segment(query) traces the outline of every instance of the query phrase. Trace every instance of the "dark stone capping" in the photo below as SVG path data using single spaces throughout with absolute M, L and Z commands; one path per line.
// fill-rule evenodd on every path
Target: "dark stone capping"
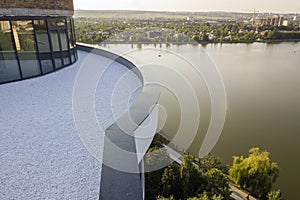
M 144 85 L 143 78 L 143 72 L 138 69 L 133 63 L 125 58 L 102 49 L 98 49 L 94 47 L 81 44 L 77 44 L 77 49 L 83 51 L 94 53 L 110 58 L 124 65 L 134 72 L 140 79 L 143 83 L 143 89 L 140 96 L 129 109 L 129 110 L 118 119 L 109 127 L 105 131 L 104 150 L 101 177 L 101 181 L 99 199 L 102 200 L 112 200 L 110 199 L 119 200 L 142 200 L 143 198 L 144 186 L 141 174 L 142 167 L 135 154 L 126 154 L 122 155 L 122 152 L 118 151 L 115 146 L 127 152 L 137 153 L 135 144 L 134 131 L 142 124 L 144 120 L 148 118 L 153 109 L 157 103 L 160 93 L 158 86 L 153 86 Z M 122 165 L 122 169 L 123 171 L 117 170 L 119 165 Z

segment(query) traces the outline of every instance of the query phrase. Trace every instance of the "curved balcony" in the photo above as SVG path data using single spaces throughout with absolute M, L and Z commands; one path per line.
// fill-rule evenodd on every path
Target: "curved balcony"
M 150 144 L 156 130 L 157 118 L 157 101 L 160 93 L 156 88 L 144 87 L 143 82 L 143 73 L 135 67 L 135 65 L 126 59 L 105 51 L 77 44 L 78 52 L 78 61 L 71 66 L 50 74 L 32 79 L 0 85 L 1 98 L 0 121 L 0 149 L 2 153 L 0 159 L 1 165 L 0 174 L 1 190 L 0 199 L 99 199 L 143 199 L 143 182 L 142 177 L 139 173 L 142 156 Z M 125 169 L 120 170 L 116 169 L 118 161 L 122 163 L 127 162 Z M 89 66 L 93 74 L 86 74 L 81 70 Z M 120 149 L 126 151 L 130 157 L 125 157 L 118 153 Z M 80 84 L 81 74 L 85 79 L 85 84 Z M 94 123 L 98 126 L 98 130 L 90 129 Z M 146 134 L 147 137 L 136 138 L 141 134 Z M 89 85 L 95 80 L 97 81 L 97 85 Z M 97 78 L 96 73 L 101 73 L 101 78 Z M 92 95 L 88 92 L 94 89 Z M 82 130 L 86 130 L 82 135 Z M 93 117 L 90 113 L 94 113 Z M 93 149 L 93 145 L 97 146 Z

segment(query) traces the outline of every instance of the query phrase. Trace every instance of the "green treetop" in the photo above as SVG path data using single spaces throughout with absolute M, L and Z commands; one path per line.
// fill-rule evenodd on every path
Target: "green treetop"
M 231 177 L 232 177 L 236 184 L 245 189 L 249 190 L 253 195 L 263 199 L 266 199 L 267 195 L 271 190 L 273 185 L 278 177 L 279 173 L 279 168 L 277 163 L 271 161 L 270 157 L 270 153 L 266 151 L 262 151 L 258 148 L 253 148 L 249 150 L 249 156 L 247 157 L 239 156 L 235 156 L 233 161 L 233 165 L 229 171 Z

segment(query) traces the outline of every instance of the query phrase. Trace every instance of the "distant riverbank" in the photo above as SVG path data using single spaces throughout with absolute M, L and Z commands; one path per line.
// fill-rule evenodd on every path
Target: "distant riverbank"
M 200 45 L 215 44 L 241 44 L 246 43 L 244 44 L 259 43 L 273 43 L 292 42 L 300 42 L 300 39 L 284 39 L 282 40 L 264 40 L 246 41 L 214 41 L 196 42 L 197 41 L 191 42 L 193 41 L 189 42 L 146 42 L 128 41 L 104 41 L 100 43 L 96 44 L 95 43 L 91 43 L 91 45 L 97 45 L 116 44 L 126 44 L 145 45 L 185 45 L 190 44 L 195 45 L 202 44 Z

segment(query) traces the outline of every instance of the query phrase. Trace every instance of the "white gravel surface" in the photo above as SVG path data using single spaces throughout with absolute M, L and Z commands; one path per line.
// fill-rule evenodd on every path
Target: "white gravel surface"
M 0 200 L 13 199 L 77 199 L 81 200 L 88 199 L 97 199 L 99 194 L 101 163 L 90 155 L 83 145 L 77 133 L 72 114 L 72 91 L 77 72 L 87 53 L 79 51 L 79 59 L 76 64 L 51 74 L 23 81 L 0 85 Z M 118 63 L 113 63 L 106 71 L 99 83 L 96 94 L 96 102 L 95 109 L 100 126 L 104 129 L 115 121 L 111 110 L 111 95 L 118 80 L 129 70 L 124 66 Z M 118 99 L 118 105 L 122 110 L 128 107 L 128 97 L 136 87 L 142 84 L 133 73 L 127 73 L 125 79 L 114 94 L 114 98 Z M 106 65 L 112 61 L 98 55 L 94 63 L 101 67 Z M 132 103 L 138 96 L 141 90 L 136 90 L 131 99 Z

